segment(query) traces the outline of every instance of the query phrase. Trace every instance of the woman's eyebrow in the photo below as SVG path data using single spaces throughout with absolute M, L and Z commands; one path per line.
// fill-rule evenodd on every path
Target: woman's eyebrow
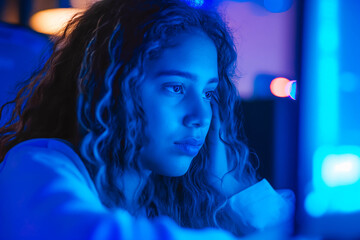
M 177 70 L 166 70 L 164 71 L 160 71 L 155 74 L 155 77 L 168 76 L 177 76 L 182 77 L 188 79 L 192 81 L 196 81 L 197 79 L 197 77 L 195 75 L 188 72 L 181 71 Z M 220 80 L 216 77 L 209 79 L 208 83 L 218 83 L 219 81 Z

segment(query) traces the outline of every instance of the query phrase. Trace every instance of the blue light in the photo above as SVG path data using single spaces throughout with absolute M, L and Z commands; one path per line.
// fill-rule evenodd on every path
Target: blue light
M 296 100 L 297 87 L 297 83 L 296 80 L 294 80 L 289 83 L 290 84 L 289 89 L 289 97 L 294 100 Z
M 359 181 L 360 177 L 360 146 L 330 146 L 326 147 L 321 147 L 315 152 L 313 160 L 313 183 L 315 189 L 324 189 L 328 188 L 354 184 Z
M 360 146 L 329 146 L 327 147 L 321 147 L 315 152 L 313 162 L 313 190 L 307 196 L 304 203 L 306 211 L 312 216 L 317 217 L 324 215 L 325 213 L 348 212 L 360 211 Z
M 285 11 L 289 10 L 293 3 L 293 0 L 264 0 L 264 7 L 269 11 L 275 13 L 285 12 Z
M 315 217 L 319 217 L 325 214 L 328 208 L 329 203 L 327 198 L 325 198 L 320 194 L 316 192 L 312 192 L 306 197 L 305 202 L 305 208 L 308 213 L 312 216 Z
M 321 0 L 319 3 L 319 23 L 320 27 L 319 30 L 318 43 L 321 50 L 327 52 L 337 52 L 339 45 L 339 20 L 338 11 L 339 5 L 338 0 Z
M 360 19 L 360 1 L 318 0 L 304 2 L 303 20 L 302 65 L 301 76 L 299 114 L 299 169 L 298 173 L 299 185 L 298 198 L 301 203 L 301 207 L 298 212 L 299 227 L 300 233 L 311 233 L 325 238 L 350 239 L 359 237 L 360 230 L 355 223 L 360 214 L 360 111 L 356 110 L 360 107 L 360 70 L 359 65 L 360 57 L 360 50 L 358 46 L 360 31 L 356 24 Z
M 317 78 L 317 84 L 316 88 L 318 93 L 317 110 L 317 127 L 318 131 L 317 138 L 318 143 L 327 145 L 330 144 L 337 144 L 339 133 L 339 52 L 339 27 L 338 0 L 319 0 L 319 14 L 318 19 L 319 25 L 317 38 L 318 48 L 318 70 L 317 75 L 313 76 Z M 316 102 L 313 106 L 316 107 Z
M 322 164 L 322 170 L 321 172 L 322 178 L 325 184 L 330 187 L 334 187 L 338 186 L 349 185 L 356 183 L 360 178 L 360 157 L 354 154 L 346 153 L 337 155 L 335 154 L 331 154 L 325 157 Z
M 352 72 L 343 72 L 341 75 L 341 83 L 340 87 L 343 92 L 350 93 L 356 93 L 360 86 L 360 80 L 356 74 Z
M 185 0 L 186 3 L 191 6 L 197 8 L 202 7 L 204 4 L 204 0 Z
M 338 61 L 337 56 L 327 56 L 325 51 L 324 54 L 319 58 L 318 79 L 318 104 L 317 117 L 318 139 L 319 143 L 326 144 L 336 144 L 338 139 L 339 123 L 339 91 L 339 65 Z

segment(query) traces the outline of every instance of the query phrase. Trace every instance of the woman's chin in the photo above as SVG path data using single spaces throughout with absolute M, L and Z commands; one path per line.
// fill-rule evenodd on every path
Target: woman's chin
M 189 169 L 192 162 L 193 158 L 189 156 L 181 156 L 173 154 L 174 155 L 168 154 L 167 157 L 166 157 L 147 154 L 146 157 L 142 158 L 142 163 L 144 168 L 150 170 L 150 171 L 159 175 L 170 177 L 176 177 L 183 176 Z
M 158 169 L 158 171 L 153 171 L 160 175 L 170 177 L 179 177 L 185 175 L 188 170 L 190 166 L 190 164 L 185 166 L 184 165 L 180 166 L 167 167 L 167 168 L 162 169 Z

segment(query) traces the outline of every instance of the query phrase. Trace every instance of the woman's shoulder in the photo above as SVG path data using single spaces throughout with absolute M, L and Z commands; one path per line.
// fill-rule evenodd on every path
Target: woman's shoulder
M 0 175 L 7 175 L 7 172 L 11 174 L 12 173 L 18 172 L 25 168 L 28 170 L 35 170 L 35 168 L 39 169 L 39 165 L 44 166 L 51 170 L 69 173 L 76 176 L 86 182 L 89 188 L 95 189 L 94 187 L 87 170 L 79 155 L 76 152 L 75 148 L 68 142 L 62 139 L 50 138 L 35 138 L 19 143 L 9 150 L 5 156 L 4 160 L 0 165 Z
M 10 149 L 5 156 L 3 163 L 3 168 L 8 168 L 6 167 L 22 164 L 29 161 L 47 161 L 54 165 L 60 161 L 64 164 L 75 164 L 79 161 L 79 157 L 74 150 L 70 147 L 70 143 L 66 143 L 66 141 L 57 139 L 49 138 L 36 138 L 21 142 Z
M 35 151 L 39 151 L 54 150 L 60 152 L 64 154 L 73 157 L 71 156 L 77 155 L 74 150 L 73 147 L 70 143 L 65 140 L 56 138 L 33 138 L 35 139 L 30 139 L 19 143 L 10 149 L 6 155 L 7 156 L 15 153 L 15 154 L 21 151 L 28 151 L 30 150 Z

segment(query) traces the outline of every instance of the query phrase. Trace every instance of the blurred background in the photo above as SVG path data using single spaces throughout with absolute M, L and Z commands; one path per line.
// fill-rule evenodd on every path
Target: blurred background
M 211 0 L 183 0 L 196 7 L 215 9 L 220 12 L 232 31 L 238 53 L 238 64 L 235 82 L 243 102 L 244 123 L 249 145 L 254 157 L 260 159 L 259 175 L 268 179 L 275 189 L 290 188 L 297 194 L 296 235 L 314 239 L 360 239 L 357 223 L 360 219 L 360 110 L 360 58 L 360 1 L 352 0 L 239 0 L 233 1 Z M 40 67 L 51 53 L 51 40 L 73 15 L 83 11 L 97 0 L 0 0 L 0 105 L 15 97 L 17 85 L 27 79 L 34 70 Z M 1 118 L 0 125 L 6 120 Z

